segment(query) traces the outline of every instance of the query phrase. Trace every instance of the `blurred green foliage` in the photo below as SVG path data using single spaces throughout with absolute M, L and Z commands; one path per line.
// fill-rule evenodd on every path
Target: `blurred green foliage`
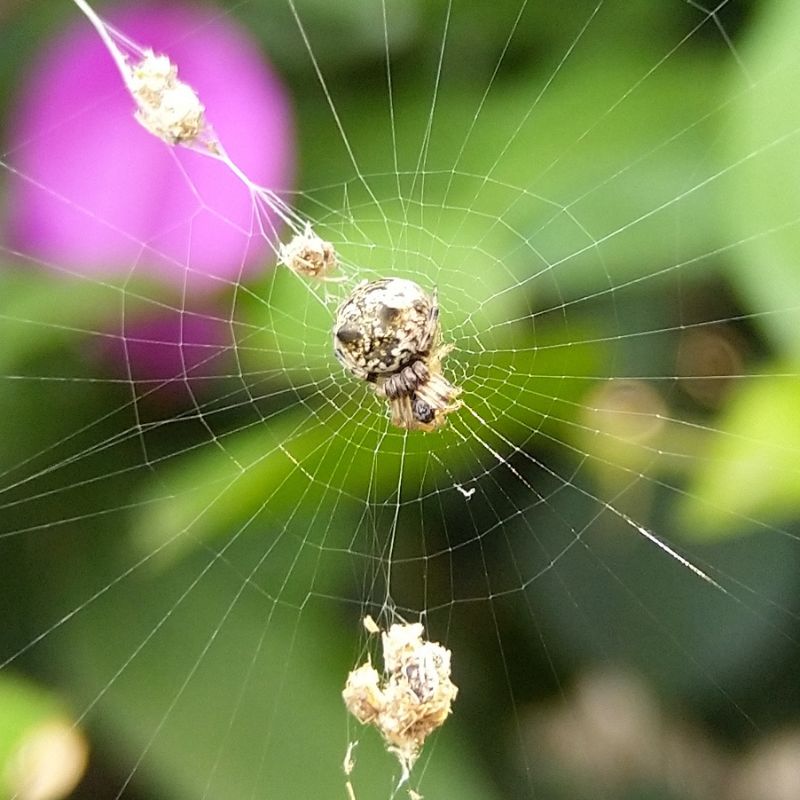
M 71 738 L 69 715 L 59 699 L 31 682 L 9 672 L 4 672 L 0 678 L 0 709 L 4 710 L 0 718 L 0 763 L 3 767 L 0 777 L 0 797 L 25 796 L 31 785 L 45 784 L 44 775 L 51 769 L 50 775 L 59 771 L 57 752 L 50 751 L 51 764 L 47 765 L 47 756 L 37 758 L 33 751 L 35 739 L 50 736 Z M 71 742 L 75 749 L 74 757 L 80 762 L 85 753 L 79 738 Z M 77 781 L 70 782 L 68 778 L 61 784 L 69 792 Z M 76 770 L 76 776 L 80 776 L 80 770 Z
M 98 333 L 119 322 L 119 287 L 84 280 L 70 292 L 28 264 L 11 265 L 1 278 L 0 438 L 6 502 L 2 559 L 11 576 L 1 590 L 13 621 L 2 634 L 3 653 L 82 710 L 98 756 L 83 796 L 112 796 L 132 772 L 130 796 L 159 798 L 326 797 L 344 791 L 341 763 L 349 738 L 360 735 L 355 780 L 358 799 L 389 796 L 396 770 L 378 743 L 348 727 L 338 695 L 357 656 L 358 617 L 382 578 L 389 530 L 398 531 L 396 589 L 403 608 L 429 608 L 434 633 L 457 648 L 458 711 L 422 761 L 426 797 L 518 797 L 538 784 L 519 764 L 520 711 L 589 664 L 611 660 L 635 666 L 675 706 L 694 704 L 719 736 L 748 738 L 748 714 L 767 723 L 797 720 L 800 697 L 783 704 L 770 689 L 793 681 L 796 652 L 798 472 L 797 186 L 797 9 L 780 1 L 733 5 L 724 21 L 736 53 L 691 4 L 681 2 L 533 3 L 517 22 L 520 2 L 462 3 L 429 2 L 388 3 L 395 127 L 390 126 L 382 15 L 378 3 L 303 1 L 296 7 L 370 193 L 355 174 L 288 4 L 251 0 L 225 8 L 255 34 L 292 86 L 300 145 L 299 207 L 364 275 L 424 273 L 439 289 L 444 327 L 461 348 L 451 365 L 472 409 L 435 437 L 405 438 L 381 422 L 382 405 L 342 375 L 329 349 L 330 308 L 284 272 L 268 273 L 225 302 L 244 329 L 233 381 L 221 374 L 198 409 L 132 402 L 131 387 L 90 354 Z M 722 320 L 746 340 L 744 370 L 715 409 L 694 402 L 674 383 L 682 327 Z M 654 379 L 671 423 L 662 439 L 610 448 L 586 418 L 607 378 Z M 63 18 L 22 4 L 0 32 L 0 96 L 8 119 L 21 64 L 12 54 L 19 43 L 28 58 Z M 631 530 L 625 515 L 639 522 L 744 593 L 716 591 Z M 13 727 L 39 702 L 19 691 L 0 714 Z M 477 598 L 492 610 L 479 625 L 462 610 Z M 125 286 L 129 314 L 154 289 Z M 480 486 L 479 503 L 465 504 L 455 485 Z M 484 101 L 484 89 L 505 46 L 506 55 Z M 549 797 L 576 797 L 567 779 Z

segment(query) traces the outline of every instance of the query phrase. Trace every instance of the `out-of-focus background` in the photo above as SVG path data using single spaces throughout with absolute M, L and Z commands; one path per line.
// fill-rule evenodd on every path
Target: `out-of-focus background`
M 374 646 L 358 623 L 364 612 L 387 624 L 386 576 L 399 616 L 424 619 L 430 636 L 451 648 L 459 695 L 453 717 L 423 752 L 409 785 L 426 797 L 652 800 L 796 800 L 800 795 L 800 472 L 800 241 L 800 107 L 796 102 L 800 8 L 776 0 L 519 2 L 249 0 L 233 3 L 97 3 L 116 38 L 167 52 L 202 98 L 220 140 L 251 178 L 274 191 L 338 248 L 345 282 L 308 285 L 274 264 L 286 227 L 217 162 L 154 140 L 132 120 L 130 100 L 97 33 L 69 0 L 7 0 L 0 9 L 0 696 L 0 798 L 169 798 L 346 797 L 342 758 L 357 739 L 352 783 L 358 799 L 391 797 L 400 770 L 373 735 L 347 720 L 339 694 L 348 670 Z M 437 288 L 454 379 L 464 386 L 466 406 L 440 434 L 409 436 L 387 429 L 382 406 L 339 369 L 330 351 L 330 314 L 355 280 L 392 271 Z

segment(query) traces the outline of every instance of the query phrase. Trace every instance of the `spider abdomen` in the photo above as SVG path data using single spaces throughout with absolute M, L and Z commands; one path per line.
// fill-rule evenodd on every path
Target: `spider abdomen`
M 420 286 L 412 281 L 396 278 L 388 278 L 359 285 L 338 310 L 334 332 L 334 349 L 337 356 L 348 371 L 360 378 L 396 373 L 430 350 L 438 323 L 438 313 L 435 303 Z
M 436 295 L 430 296 L 415 282 L 398 278 L 386 278 L 360 284 L 338 309 L 333 332 L 334 352 L 345 368 L 353 375 L 372 384 L 376 393 L 388 400 L 391 423 L 404 429 L 431 431 L 443 425 L 447 415 L 461 406 L 458 396 L 461 390 L 449 383 L 442 373 L 441 361 L 450 349 L 440 342 L 439 311 Z

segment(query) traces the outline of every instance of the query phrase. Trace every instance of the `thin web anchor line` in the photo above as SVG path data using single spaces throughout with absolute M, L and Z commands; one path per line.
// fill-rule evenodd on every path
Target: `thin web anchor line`
M 76 5 L 95 29 L 112 58 L 128 91 L 138 107 L 137 118 L 148 131 L 172 144 L 181 144 L 204 156 L 213 158 L 223 163 L 231 172 L 249 191 L 257 207 L 259 199 L 296 234 L 300 233 L 308 223 L 279 197 L 276 193 L 252 180 L 230 156 L 211 126 L 204 118 L 204 108 L 190 86 L 172 76 L 177 86 L 195 97 L 198 129 L 172 141 L 157 124 L 151 124 L 146 104 L 142 98 L 142 93 L 136 86 L 135 69 L 131 64 L 129 58 L 116 43 L 115 38 L 125 42 L 128 48 L 141 60 L 136 68 L 144 69 L 153 55 L 151 51 L 143 50 L 129 41 L 101 18 L 85 0 L 74 0 Z M 265 238 L 277 256 L 279 250 L 270 237 Z

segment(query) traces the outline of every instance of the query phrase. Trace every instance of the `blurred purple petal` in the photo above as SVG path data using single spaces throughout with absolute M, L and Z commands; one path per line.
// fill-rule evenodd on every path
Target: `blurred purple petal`
M 152 407 L 192 404 L 192 398 L 207 393 L 212 381 L 236 372 L 236 364 L 233 356 L 234 340 L 229 323 L 211 310 L 190 312 L 163 309 L 157 314 L 136 319 L 125 324 L 118 338 L 103 343 L 101 358 L 115 365 L 115 372 L 133 382 L 138 397 Z
M 89 24 L 83 20 L 47 48 L 22 88 L 7 158 L 21 176 L 10 182 L 10 245 L 54 267 L 91 275 L 145 275 L 190 292 L 223 287 L 219 280 L 234 281 L 269 258 L 265 243 L 258 232 L 249 191 L 220 163 L 183 148 L 171 148 L 142 129 L 133 116 L 134 106 L 108 53 Z M 229 17 L 219 11 L 185 5 L 140 4 L 108 15 L 111 22 L 140 45 L 168 54 L 179 69 L 179 76 L 198 91 L 210 121 L 230 155 L 253 180 L 278 192 L 289 187 L 293 168 L 292 118 L 284 89 L 255 46 Z

